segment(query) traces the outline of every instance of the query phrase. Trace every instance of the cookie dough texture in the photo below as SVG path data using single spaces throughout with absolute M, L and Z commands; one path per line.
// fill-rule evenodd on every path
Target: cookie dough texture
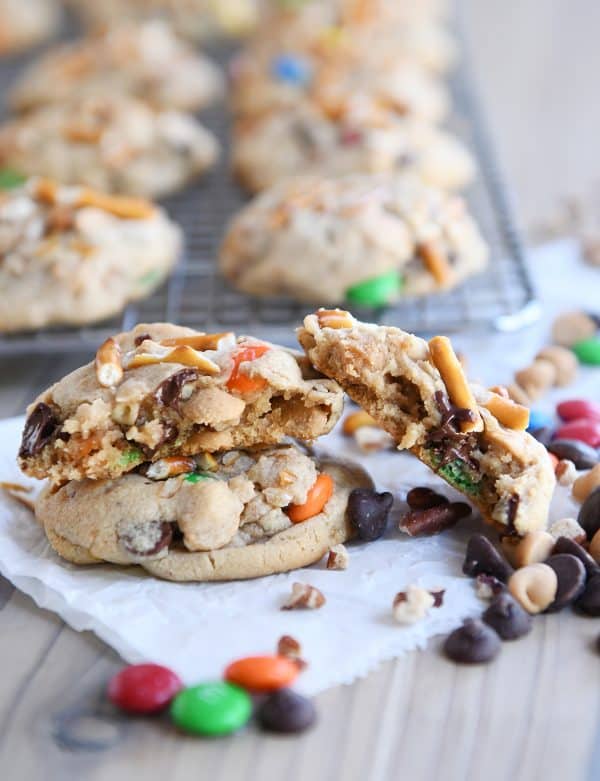
M 218 156 L 218 144 L 214 136 L 191 115 L 175 111 L 155 111 L 141 101 L 121 95 L 75 98 L 59 105 L 43 107 L 0 125 L 0 167 L 6 167 L 27 175 L 47 176 L 66 184 L 83 184 L 110 192 L 132 194 L 147 197 L 160 197 L 176 191 L 214 165 Z
M 0 332 L 34 329 L 57 324 L 82 324 L 95 322 L 118 313 L 131 301 L 147 297 L 163 282 L 179 258 L 182 242 L 181 231 L 161 209 L 148 202 L 103 195 L 76 187 L 53 187 L 54 198 L 48 200 L 48 182 L 45 197 L 41 198 L 38 180 L 30 180 L 22 187 L 0 194 Z M 124 206 L 133 210 L 128 218 L 110 211 L 111 207 L 118 211 Z
M 101 30 L 120 25 L 124 20 L 139 21 L 159 18 L 169 23 L 178 35 L 193 41 L 203 41 L 225 37 L 236 37 L 247 34 L 256 23 L 258 0 L 68 0 L 68 2 L 80 15 L 85 24 L 94 30 Z
M 233 285 L 250 294 L 260 296 L 286 295 L 299 300 L 316 303 L 343 303 L 348 288 L 396 269 L 405 279 L 401 296 L 417 296 L 451 288 L 467 277 L 483 269 L 487 261 L 487 247 L 461 198 L 423 184 L 416 178 L 357 175 L 333 179 L 310 176 L 287 180 L 260 194 L 235 217 L 225 235 L 220 258 L 221 270 Z M 434 246 L 441 265 L 427 265 L 428 255 L 421 250 L 425 245 Z
M 20 77 L 10 94 L 10 106 L 17 111 L 27 111 L 48 104 L 60 104 L 67 100 L 105 95 L 122 95 L 140 98 L 157 109 L 171 109 L 185 111 L 198 111 L 223 96 L 224 80 L 219 68 L 208 59 L 177 38 L 165 22 L 155 20 L 136 25 L 126 25 L 99 35 L 54 48 L 30 65 Z
M 60 18 L 59 3 L 55 0 L 0 0 L 0 55 L 11 54 L 28 48 L 44 41 L 55 34 L 59 26 Z
M 475 175 L 475 165 L 471 155 L 461 142 L 450 134 L 427 123 L 390 114 L 361 116 L 349 114 L 333 120 L 307 100 L 286 111 L 270 112 L 264 115 L 240 120 L 235 127 L 232 160 L 234 172 L 244 187 L 253 192 L 264 189 L 288 177 L 314 173 L 325 176 L 337 176 L 354 173 L 391 174 L 411 172 L 421 177 L 425 183 L 445 189 L 456 190 L 466 186 Z
M 124 371 L 122 381 L 112 389 L 99 385 L 93 362 L 81 367 L 44 392 L 29 407 L 20 455 L 20 467 L 29 475 L 59 483 L 72 480 L 113 478 L 132 470 L 141 463 L 175 455 L 185 455 L 280 443 L 287 435 L 310 441 L 329 431 L 341 415 L 343 395 L 337 383 L 316 377 L 303 355 L 247 337 L 226 334 L 218 336 L 214 348 L 196 352 L 196 356 L 213 367 L 210 374 L 204 368 L 164 361 L 174 348 L 161 343 L 167 339 L 192 340 L 199 335 L 191 329 L 165 324 L 142 324 L 114 338 L 122 353 Z M 229 387 L 237 356 L 237 371 L 254 381 L 249 388 Z M 255 348 L 262 348 L 260 357 L 239 360 Z M 135 366 L 141 355 L 158 362 Z
M 202 581 L 253 578 L 306 566 L 320 559 L 333 546 L 352 537 L 352 530 L 346 518 L 347 498 L 353 488 L 373 486 L 362 468 L 331 461 L 321 461 L 293 446 L 224 453 L 213 476 L 197 482 L 187 482 L 184 476 L 155 482 L 139 474 L 126 475 L 114 480 L 71 482 L 56 489 L 47 487 L 38 500 L 36 514 L 53 548 L 64 558 L 78 564 L 109 562 L 118 565 L 139 565 L 152 575 L 174 581 Z M 319 472 L 326 472 L 334 481 L 334 493 L 319 514 L 301 523 L 293 525 L 285 513 L 286 505 L 305 501 L 307 492 Z
M 492 394 L 478 386 L 470 384 L 482 422 L 481 430 L 462 433 L 456 425 L 461 413 L 449 403 L 447 389 L 439 372 L 432 361 L 428 345 L 424 340 L 395 328 L 359 322 L 347 315 L 349 327 L 333 328 L 325 326 L 317 313 L 306 318 L 298 336 L 310 360 L 317 369 L 338 382 L 351 397 L 394 437 L 399 449 L 409 449 L 421 460 L 457 489 L 463 491 L 479 509 L 485 519 L 509 534 L 521 534 L 545 527 L 555 482 L 553 470 L 545 448 L 525 431 L 505 428 L 484 405 Z

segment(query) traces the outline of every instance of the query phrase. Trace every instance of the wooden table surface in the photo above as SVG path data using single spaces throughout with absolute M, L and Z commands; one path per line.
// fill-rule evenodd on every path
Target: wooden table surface
M 127 781 L 134 777 L 147 779 L 237 781 L 258 779 L 372 781 L 403 779 L 410 781 L 580 780 L 600 778 L 600 659 L 592 648 L 600 624 L 566 613 L 536 620 L 533 634 L 518 643 L 506 645 L 495 664 L 474 669 L 457 668 L 440 657 L 438 640 L 426 650 L 380 666 L 373 674 L 351 686 L 335 688 L 318 697 L 320 725 L 300 738 L 268 738 L 252 729 L 227 740 L 205 741 L 179 736 L 166 722 L 119 720 L 103 702 L 103 686 L 120 662 L 114 653 L 91 634 L 75 632 L 0 579 L 0 778 L 9 781 L 80 781 Z M 501 157 L 517 196 L 523 221 L 529 225 L 549 214 L 562 194 L 587 192 L 599 170 L 594 166 L 600 115 L 597 97 L 597 75 L 600 71 L 600 4 L 591 0 L 503 0 L 465 0 L 470 37 L 483 95 L 494 126 Z M 83 355 L 62 359 L 14 359 L 0 362 L 0 416 L 20 413 L 35 393 L 82 361 Z

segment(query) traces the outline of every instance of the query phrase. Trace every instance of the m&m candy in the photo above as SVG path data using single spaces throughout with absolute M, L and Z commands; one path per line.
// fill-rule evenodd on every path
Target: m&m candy
M 108 687 L 108 696 L 111 702 L 126 712 L 140 714 L 149 714 L 158 712 L 167 706 L 173 698 L 183 687 L 182 681 L 174 672 L 163 666 L 155 664 L 139 664 L 126 667 L 114 676 L 110 681 Z
M 172 702 L 170 713 L 172 720 L 178 727 L 187 732 L 201 735 L 212 736 L 226 735 L 236 731 L 246 724 L 252 714 L 252 704 L 249 694 L 243 689 L 224 680 L 199 684 L 181 691 Z

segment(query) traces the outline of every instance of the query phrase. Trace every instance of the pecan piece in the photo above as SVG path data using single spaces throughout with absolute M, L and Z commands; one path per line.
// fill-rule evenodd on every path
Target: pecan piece
M 323 606 L 326 601 L 325 597 L 319 589 L 308 584 L 296 582 L 292 584 L 292 593 L 281 609 L 283 610 L 302 609 L 317 609 Z

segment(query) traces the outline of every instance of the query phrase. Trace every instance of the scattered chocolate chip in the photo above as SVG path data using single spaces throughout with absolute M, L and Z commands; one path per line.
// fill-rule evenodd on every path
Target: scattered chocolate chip
M 186 383 L 194 381 L 198 376 L 197 370 L 191 368 L 187 368 L 179 371 L 172 375 L 162 382 L 154 392 L 154 396 L 158 402 L 165 406 L 172 406 L 175 402 L 179 400 L 182 388 Z
M 425 510 L 412 510 L 403 516 L 398 528 L 410 536 L 425 536 L 437 534 L 453 526 L 471 513 L 471 508 L 467 503 L 456 502 L 432 507 Z
M 446 504 L 450 501 L 444 496 L 427 487 L 415 487 L 408 492 L 406 499 L 409 506 L 412 510 L 424 510 Z
M 153 521 L 135 521 L 124 524 L 119 528 L 118 535 L 119 541 L 125 550 L 132 555 L 137 557 L 146 556 L 153 556 L 157 554 L 163 549 L 171 544 L 173 536 L 172 526 L 169 522 Z
M 26 420 L 19 452 L 19 457 L 26 458 L 38 454 L 51 439 L 55 434 L 60 425 L 52 410 L 46 403 L 39 402 Z
M 430 591 L 431 596 L 433 597 L 434 601 L 433 607 L 438 608 L 442 606 L 444 601 L 445 591 L 444 589 L 436 591 Z
M 472 619 L 466 619 L 462 626 L 453 631 L 447 638 L 444 644 L 444 652 L 448 658 L 459 663 L 469 664 L 484 663 L 492 660 L 499 652 L 501 644 L 498 634 L 490 627 L 480 620 Z
M 541 427 L 531 431 L 530 434 L 537 440 L 547 448 L 552 439 L 553 431 L 552 427 Z
M 569 460 L 573 462 L 578 470 L 589 469 L 593 467 L 599 460 L 596 450 L 591 446 L 577 440 L 560 439 L 553 441 L 547 445 L 547 449 L 561 460 Z
M 393 503 L 393 495 L 388 492 L 379 493 L 370 489 L 354 489 L 349 495 L 347 512 L 351 524 L 355 528 L 360 539 L 367 541 L 373 541 L 382 536 L 386 528 L 390 511 Z
M 600 574 L 593 574 L 587 581 L 583 593 L 575 603 L 577 611 L 593 617 L 600 617 Z
M 463 573 L 468 576 L 473 577 L 482 574 L 492 576 L 505 584 L 513 571 L 511 567 L 503 556 L 501 555 L 488 538 L 481 534 L 475 534 L 469 539 L 465 559 L 463 565 Z
M 554 554 L 544 563 L 553 569 L 557 576 L 558 584 L 555 598 L 545 612 L 555 612 L 560 610 L 573 602 L 583 593 L 586 582 L 586 570 L 580 559 L 570 554 Z
M 493 576 L 485 574 L 480 574 L 476 576 L 476 593 L 479 598 L 487 600 L 491 600 L 496 596 L 506 591 L 506 585 Z
M 267 697 L 261 704 L 257 711 L 257 718 L 262 728 L 268 731 L 282 733 L 296 733 L 306 730 L 315 723 L 317 715 L 312 701 L 289 689 L 280 689 Z
M 583 547 L 574 540 L 568 537 L 562 536 L 557 539 L 552 552 L 553 555 L 564 554 L 569 554 L 579 559 L 585 567 L 588 577 L 596 573 L 600 573 L 600 567 Z
M 145 340 L 151 340 L 152 338 L 150 334 L 148 333 L 143 333 L 134 338 L 134 345 L 137 347 L 141 345 Z
M 526 634 L 531 630 L 533 619 L 518 603 L 510 594 L 504 592 L 495 597 L 482 616 L 483 621 L 496 631 L 502 640 L 514 640 Z
M 600 488 L 596 488 L 586 499 L 583 503 L 580 509 L 577 520 L 580 526 L 585 530 L 588 540 L 591 540 L 600 528 Z

